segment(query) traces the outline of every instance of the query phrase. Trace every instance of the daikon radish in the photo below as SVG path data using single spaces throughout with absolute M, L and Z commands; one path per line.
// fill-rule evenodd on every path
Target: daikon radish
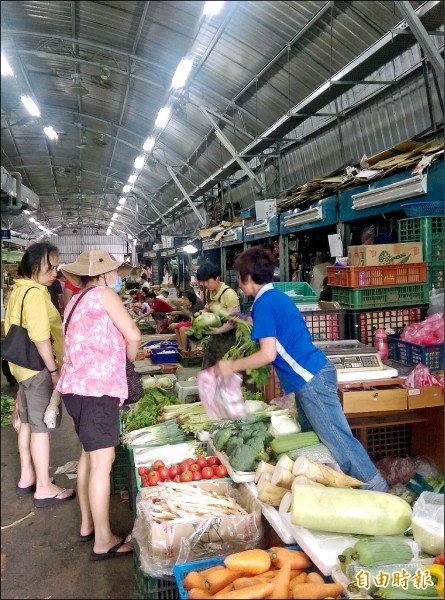
M 285 488 L 282 488 L 274 485 L 268 482 L 266 482 L 264 486 L 258 495 L 258 499 L 262 502 L 269 504 L 276 507 L 279 507 L 282 497 L 289 491 Z
M 281 467 L 291 472 L 292 472 L 294 461 L 289 457 L 285 454 L 283 454 L 278 460 L 275 468 L 277 468 Z
M 364 483 L 352 477 L 337 471 L 325 465 L 316 462 L 305 456 L 300 456 L 295 461 L 292 473 L 295 476 L 303 475 L 314 481 L 332 487 L 358 487 L 364 485 Z
M 262 474 L 266 473 L 270 473 L 271 477 L 272 475 L 274 470 L 274 466 L 264 461 L 260 461 L 256 470 L 254 482 L 257 484 Z
M 294 477 L 291 472 L 283 467 L 276 467 L 272 475 L 271 482 L 274 485 L 285 488 L 291 490 L 292 484 Z
M 291 492 L 287 492 L 283 497 L 281 500 L 279 507 L 279 513 L 282 514 L 289 513 L 291 509 L 292 499 L 292 494 Z

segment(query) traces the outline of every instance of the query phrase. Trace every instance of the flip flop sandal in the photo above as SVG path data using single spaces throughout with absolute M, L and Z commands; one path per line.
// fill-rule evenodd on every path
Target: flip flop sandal
M 133 553 L 133 549 L 123 552 L 117 552 L 126 542 L 123 538 L 120 542 L 111 548 L 105 553 L 96 553 L 93 551 L 90 556 L 90 561 L 100 561 L 123 556 L 128 555 Z
M 93 528 L 92 532 L 86 535 L 79 534 L 79 540 L 82 542 L 88 542 L 94 539 L 95 535 L 95 532 Z
M 20 487 L 17 484 L 16 491 L 16 495 L 19 496 L 25 496 L 34 493 L 36 490 L 36 485 L 35 483 L 30 486 L 24 488 Z M 55 483 L 55 480 L 53 476 L 51 479 L 50 477 L 50 483 Z
M 73 493 L 69 496 L 64 498 L 58 498 L 63 493 L 68 490 L 66 488 L 62 488 L 60 492 L 53 497 L 49 498 L 39 499 L 34 499 L 34 504 L 36 508 L 42 508 L 52 506 L 70 500 L 74 499 L 76 497 L 76 493 L 73 489 Z

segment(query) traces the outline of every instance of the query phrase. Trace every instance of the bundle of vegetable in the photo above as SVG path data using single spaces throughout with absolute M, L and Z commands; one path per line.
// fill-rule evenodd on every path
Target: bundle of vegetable
M 151 516 L 155 522 L 171 522 L 180 521 L 184 519 L 238 515 L 247 515 L 246 510 L 239 505 L 234 498 L 227 496 L 221 496 L 214 492 L 206 491 L 199 486 L 191 486 L 185 483 L 169 482 L 164 482 L 148 490 L 144 490 L 143 498 L 151 500 L 152 505 Z
M 200 402 L 190 404 L 174 405 L 167 405 L 163 406 L 161 413 L 158 419 L 159 422 L 163 422 L 174 418 L 178 424 L 186 433 L 195 435 L 201 431 L 210 429 L 213 423 L 208 419 L 203 406 Z
M 175 444 L 184 440 L 186 436 L 182 429 L 177 424 L 174 420 L 172 420 L 167 422 L 139 429 L 126 431 L 121 437 L 121 442 L 129 447 L 146 446 L 158 446 L 168 444 Z
M 213 331 L 208 331 L 210 330 L 218 328 L 221 326 L 221 321 L 219 317 L 211 312 L 204 311 L 197 316 L 192 318 L 192 327 L 187 329 L 186 334 L 189 336 L 193 335 L 197 340 L 199 340 Z
M 228 422 L 228 425 L 215 433 L 213 440 L 216 450 L 225 452 L 232 467 L 237 471 L 253 471 L 258 461 L 269 461 L 269 445 L 273 438 L 267 430 L 267 426 L 262 420 L 251 421 L 246 423 L 245 420 L 238 422 Z
M 170 404 L 174 401 L 173 397 L 169 394 L 161 389 L 153 388 L 149 388 L 144 391 L 142 398 L 135 404 L 131 405 L 131 409 L 127 412 L 122 412 L 121 417 L 122 425 L 125 432 L 131 431 L 156 424 L 163 406 Z
M 7 395 L 1 392 L 1 426 L 4 426 L 10 424 L 15 404 L 15 400 Z

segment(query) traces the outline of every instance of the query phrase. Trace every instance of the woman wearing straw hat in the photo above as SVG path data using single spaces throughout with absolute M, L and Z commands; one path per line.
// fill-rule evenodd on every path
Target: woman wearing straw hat
M 119 407 L 128 396 L 128 389 L 126 377 L 126 356 L 131 361 L 135 360 L 140 343 L 140 333 L 117 294 L 122 286 L 122 278 L 131 270 L 131 266 L 115 260 L 105 250 L 92 250 L 81 253 L 75 262 L 64 266 L 62 271 L 66 278 L 83 291 L 71 299 L 65 310 L 64 317 L 65 349 L 64 364 L 57 388 L 61 393 L 67 410 L 74 421 L 76 431 L 83 446 L 78 468 L 77 485 L 81 514 L 80 539 L 85 542 L 94 539 L 94 549 L 89 560 L 101 560 L 123 556 L 132 552 L 132 547 L 111 531 L 109 516 L 110 472 L 115 456 L 115 448 L 119 443 Z

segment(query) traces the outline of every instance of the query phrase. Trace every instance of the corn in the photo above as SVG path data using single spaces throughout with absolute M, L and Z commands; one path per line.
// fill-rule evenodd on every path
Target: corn
M 312 431 L 308 432 L 288 434 L 274 439 L 271 443 L 272 450 L 277 454 L 281 454 L 289 451 L 319 443 L 320 441 L 316 433 Z

